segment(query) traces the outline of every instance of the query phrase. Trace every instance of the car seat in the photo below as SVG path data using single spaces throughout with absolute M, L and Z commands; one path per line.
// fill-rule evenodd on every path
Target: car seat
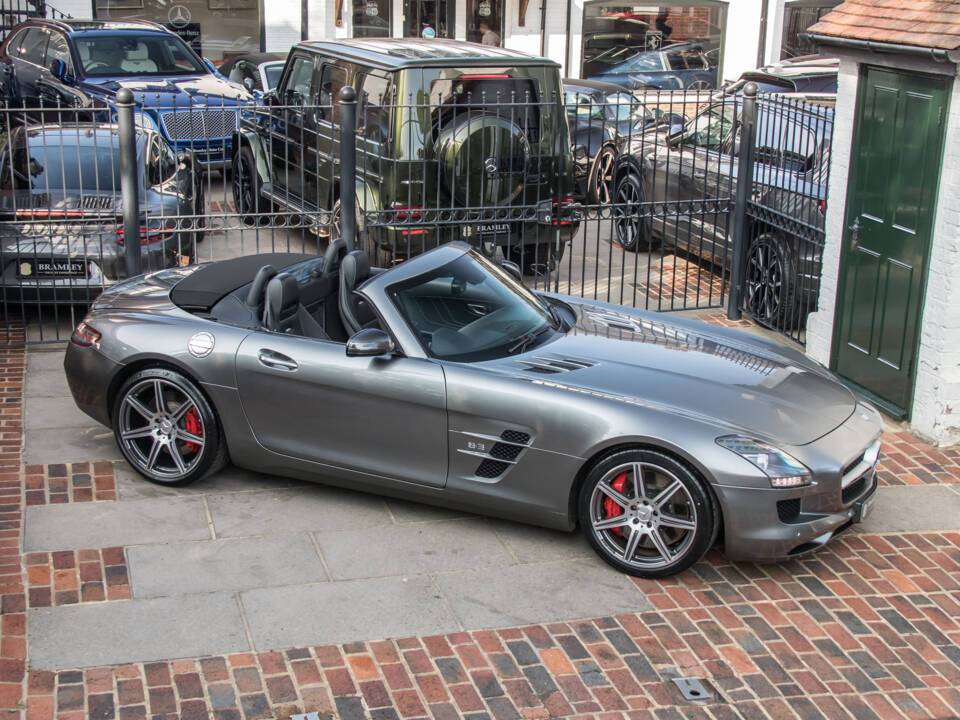
M 364 328 L 379 326 L 376 316 L 365 300 L 354 291 L 371 276 L 371 271 L 368 258 L 365 252 L 361 250 L 355 250 L 346 254 L 341 262 L 340 271 L 339 306 L 341 319 L 348 335 L 352 335 Z
M 139 42 L 135 49 L 126 51 L 126 57 L 121 63 L 121 67 L 123 71 L 131 73 L 155 73 L 158 69 L 156 63 L 150 59 L 147 47 L 144 43 Z
M 263 327 L 270 331 L 326 340 L 330 338 L 320 325 L 301 304 L 299 286 L 297 278 L 288 273 L 280 273 L 271 279 L 267 286 L 264 307 Z

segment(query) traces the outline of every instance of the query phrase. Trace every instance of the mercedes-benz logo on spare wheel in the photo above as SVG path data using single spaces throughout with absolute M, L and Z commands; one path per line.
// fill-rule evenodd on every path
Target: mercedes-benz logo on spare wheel
M 202 358 L 208 356 L 213 350 L 215 343 L 214 337 L 210 332 L 202 331 L 193 335 L 188 342 L 188 350 L 190 354 L 198 358 Z
M 188 8 L 183 5 L 178 4 L 171 7 L 168 13 L 168 20 L 173 25 L 180 28 L 185 27 L 191 20 L 191 14 Z
M 484 168 L 487 174 L 495 174 L 498 170 L 497 160 L 491 157 L 484 160 Z

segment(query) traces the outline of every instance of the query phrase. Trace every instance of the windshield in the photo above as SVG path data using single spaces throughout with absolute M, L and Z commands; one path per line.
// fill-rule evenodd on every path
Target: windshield
M 29 158 L 26 150 L 21 147 L 14 151 L 12 169 L 4 163 L 0 185 L 1 189 L 34 190 L 84 190 L 92 192 L 112 192 L 120 190 L 120 169 L 115 145 L 111 144 L 109 138 L 101 138 L 103 146 L 55 144 L 49 136 L 29 145 Z
M 275 89 L 278 85 L 284 68 L 284 63 L 265 65 L 265 72 L 267 83 L 265 90 Z
M 432 271 L 388 287 L 388 294 L 430 355 L 437 358 L 461 361 L 485 360 L 521 352 L 549 339 L 557 326 L 552 316 L 536 296 L 500 269 L 478 254 L 470 252 Z
M 105 34 L 77 37 L 76 44 L 85 76 L 117 76 L 206 74 L 208 70 L 178 36 L 154 33 L 141 35 L 121 34 L 111 35 Z
M 645 121 L 653 117 L 640 102 L 629 93 L 613 93 L 606 96 L 604 109 L 607 117 L 615 121 L 625 121 L 629 120 L 640 121 Z

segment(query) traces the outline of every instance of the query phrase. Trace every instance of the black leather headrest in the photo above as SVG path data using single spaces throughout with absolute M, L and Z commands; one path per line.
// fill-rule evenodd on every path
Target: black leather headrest
M 263 265 L 257 272 L 251 285 L 246 298 L 246 304 L 250 307 L 258 310 L 264 300 L 264 295 L 267 283 L 277 275 L 277 270 L 271 265 Z
M 270 329 L 277 329 L 274 325 L 296 314 L 299 307 L 299 286 L 295 277 L 288 273 L 281 273 L 271 279 L 267 287 L 265 305 L 265 325 Z
M 322 275 L 329 276 L 337 274 L 339 271 L 342 259 L 346 252 L 346 242 L 341 238 L 336 238 L 331 240 L 325 253 L 322 269 Z
M 361 250 L 355 250 L 348 253 L 343 259 L 341 266 L 341 277 L 348 287 L 355 288 L 366 280 L 370 274 L 370 268 L 369 261 L 365 252 Z

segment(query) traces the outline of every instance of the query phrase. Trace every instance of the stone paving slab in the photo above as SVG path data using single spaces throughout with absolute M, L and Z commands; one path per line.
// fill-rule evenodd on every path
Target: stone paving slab
M 151 483 L 134 471 L 126 461 L 115 463 L 115 474 L 118 496 L 121 501 L 152 498 L 195 496 L 248 491 L 260 491 L 289 488 L 304 485 L 298 481 L 276 476 L 259 474 L 233 466 L 228 466 L 214 475 L 184 486 L 170 486 Z
M 278 533 L 365 528 L 390 524 L 390 519 L 382 499 L 373 495 L 352 492 L 326 486 L 312 485 L 295 489 L 209 496 L 208 501 L 217 537 L 239 537 Z
M 327 566 L 335 579 L 352 579 L 388 576 L 425 574 L 478 567 L 510 565 L 513 561 L 488 522 L 481 519 L 465 519 L 430 523 L 379 527 L 373 534 L 367 529 L 336 532 L 317 532 L 315 536 Z
M 327 576 L 310 536 L 303 534 L 281 537 L 180 543 L 131 547 L 127 552 L 133 598 L 163 597 L 327 581 Z
M 202 540 L 210 538 L 210 531 L 202 498 L 168 498 L 121 503 L 113 502 L 74 503 L 28 507 L 25 512 L 24 552 L 52 550 L 125 546 L 186 540 Z
M 446 508 L 390 498 L 386 498 L 385 501 L 395 521 L 402 524 L 407 523 L 429 522 L 471 516 L 466 513 Z
M 648 610 L 653 608 L 629 579 L 598 560 L 594 562 L 566 562 L 484 569 L 436 575 L 437 584 L 463 626 L 468 629 L 497 628 L 513 625 L 557 621 Z
M 23 463 L 29 465 L 81 462 L 93 460 L 119 460 L 123 459 L 110 429 L 97 424 L 91 418 L 86 425 L 63 428 L 53 428 L 32 430 L 27 436 L 23 454 Z
M 566 532 L 499 520 L 491 520 L 493 527 L 512 555 L 521 563 L 531 563 L 550 562 L 569 559 L 580 559 L 593 560 L 597 557 L 580 530 Z
M 108 432 L 108 429 L 100 425 L 82 411 L 72 402 L 65 402 L 63 397 L 28 397 L 26 404 L 25 429 L 28 435 L 36 430 L 46 429 L 99 427 Z
M 960 495 L 947 485 L 932 485 L 928 486 L 899 486 L 878 488 L 876 501 L 867 519 L 855 527 L 861 533 L 907 532 L 934 530 L 952 530 L 960 527 Z
M 460 628 L 429 576 L 420 576 L 409 579 L 389 578 L 325 583 L 307 586 L 250 590 L 240 595 L 255 646 L 259 650 L 345 642 L 361 637 L 372 639 L 450 632 Z
M 212 594 L 188 597 L 135 600 L 36 609 L 29 613 L 30 668 L 45 670 L 206 655 L 247 650 L 249 645 L 235 596 L 228 594 Z

